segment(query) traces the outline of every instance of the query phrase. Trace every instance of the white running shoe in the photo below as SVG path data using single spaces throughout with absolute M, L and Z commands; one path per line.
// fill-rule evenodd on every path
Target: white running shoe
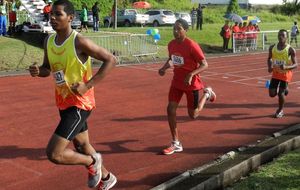
M 101 153 L 96 153 L 92 155 L 92 156 L 95 161 L 96 162 L 92 165 L 88 167 L 87 166 L 88 172 L 88 187 L 92 188 L 97 187 L 98 184 L 100 183 L 102 175 L 101 167 L 102 165 L 102 158 L 100 154 Z
M 112 188 L 116 183 L 117 182 L 117 178 L 111 173 L 109 173 L 109 179 L 104 181 L 105 180 L 101 180 L 100 184 L 99 185 L 98 190 L 108 190 Z
M 285 115 L 284 114 L 283 110 L 279 111 L 278 109 L 275 114 L 275 118 L 281 118 Z
M 174 142 L 172 142 L 171 146 L 163 150 L 163 154 L 168 155 L 172 154 L 176 152 L 179 152 L 183 151 L 183 148 L 181 143 L 178 144 Z
M 214 91 L 213 91 L 211 87 L 208 87 L 204 89 L 204 93 L 208 93 L 208 95 L 209 95 L 207 99 L 211 101 L 212 102 L 214 102 L 216 99 L 216 95 Z

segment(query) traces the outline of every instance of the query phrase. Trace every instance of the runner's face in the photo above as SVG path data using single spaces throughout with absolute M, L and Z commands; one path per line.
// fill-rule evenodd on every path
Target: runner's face
M 52 27 L 55 31 L 59 31 L 63 29 L 68 29 L 66 28 L 70 27 L 70 24 L 73 18 L 73 15 L 67 15 L 67 14 L 64 10 L 64 6 L 62 5 L 55 5 L 57 6 L 53 6 L 50 15 L 51 13 L 50 23 Z
M 173 34 L 175 39 L 179 39 L 180 40 L 185 38 L 186 36 L 186 31 L 179 22 L 176 22 L 173 28 Z
M 282 31 L 278 33 L 278 39 L 280 43 L 285 44 L 287 39 L 287 33 L 283 31 Z

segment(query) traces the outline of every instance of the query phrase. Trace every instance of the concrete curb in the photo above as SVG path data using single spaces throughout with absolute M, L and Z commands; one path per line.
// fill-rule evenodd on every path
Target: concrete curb
M 300 124 L 297 124 L 281 131 L 272 134 L 273 137 L 268 137 L 264 140 L 258 144 L 253 145 L 253 144 L 246 147 L 241 147 L 237 149 L 239 151 L 231 151 L 221 156 L 217 159 L 203 166 L 187 171 L 180 175 L 174 178 L 151 189 L 152 190 L 157 190 L 176 189 L 176 185 L 177 186 L 185 180 L 188 180 L 194 176 L 203 174 L 205 180 L 201 181 L 196 185 L 188 189 L 195 190 L 210 190 L 222 188 L 227 186 L 244 176 L 250 172 L 254 169 L 263 164 L 272 160 L 279 155 L 283 153 L 300 147 L 300 136 L 289 137 L 289 135 L 283 136 L 295 131 L 300 131 Z M 246 152 L 256 148 L 261 144 L 265 143 L 276 144 L 271 146 L 266 146 L 265 150 L 248 158 L 235 161 L 235 158 L 240 151 L 241 155 L 244 153 L 249 154 Z M 219 167 L 221 163 L 225 163 L 230 162 L 235 163 L 230 167 L 225 169 L 217 174 L 214 173 L 215 169 L 209 172 L 205 172 L 207 169 Z M 207 173 L 212 174 L 207 178 Z

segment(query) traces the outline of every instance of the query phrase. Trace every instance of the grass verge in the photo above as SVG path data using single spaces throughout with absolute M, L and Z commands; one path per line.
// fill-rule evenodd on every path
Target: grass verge
M 242 179 L 231 187 L 229 187 L 225 190 L 299 190 L 300 186 L 300 149 L 297 149 L 281 156 L 273 161 L 261 167 L 255 172 L 250 174 L 249 176 Z

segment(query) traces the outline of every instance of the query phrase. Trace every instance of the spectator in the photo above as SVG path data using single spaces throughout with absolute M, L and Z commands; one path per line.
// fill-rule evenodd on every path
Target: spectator
M 297 25 L 297 22 L 294 22 L 294 24 L 291 29 L 291 38 L 290 43 L 291 45 L 294 40 L 297 48 L 298 47 L 297 42 L 297 35 L 299 35 L 299 29 Z
M 99 14 L 100 10 L 98 6 L 98 2 L 95 2 L 95 3 L 92 8 L 93 20 L 93 30 L 94 32 L 99 31 Z
M 114 24 L 116 11 L 116 6 L 114 2 L 113 4 L 111 14 L 110 22 L 108 28 L 113 22 Z
M 224 26 L 223 25 L 222 30 L 224 31 L 223 33 L 223 37 L 222 35 L 223 39 L 223 50 L 224 52 L 228 52 L 228 46 L 231 34 L 230 29 L 229 22 L 230 21 L 226 20 Z
M 255 29 L 255 27 L 253 26 L 251 21 L 250 21 L 247 27 L 247 30 L 246 31 L 248 32 L 247 37 L 247 46 L 249 50 L 254 50 L 255 48 L 255 42 L 254 44 L 255 40 L 254 41 L 255 37 L 254 35 Z
M 253 36 L 254 40 L 254 50 L 258 49 L 257 48 L 257 45 L 258 33 L 260 30 L 260 29 L 257 23 L 255 23 L 253 24 L 254 28 L 254 32 Z
M 247 28 L 247 22 L 243 22 L 245 23 L 239 25 L 240 27 L 240 32 L 241 32 L 240 36 L 241 40 L 242 48 L 243 51 L 247 51 L 247 34 L 246 36 Z
M 240 38 L 240 33 L 239 35 L 240 31 L 239 24 L 238 22 L 235 22 L 235 24 L 232 28 L 232 47 L 235 47 L 236 51 L 239 51 L 240 49 L 240 43 L 241 45 Z
M 200 2 L 197 9 L 197 30 L 200 30 L 198 29 L 202 30 L 203 18 L 203 10 L 204 6 L 201 6 Z
M 53 1 L 49 0 L 47 1 L 47 5 L 43 8 L 44 20 L 45 22 L 49 22 L 50 18 L 50 14 L 52 7 L 52 2 Z
M 84 29 L 83 28 L 87 31 L 85 32 L 88 32 L 88 25 L 87 27 L 88 21 L 88 10 L 86 5 L 85 2 L 82 6 L 82 10 L 80 16 L 81 23 L 81 27 L 79 32 L 80 32 Z
M 1 36 L 6 36 L 6 2 L 5 0 L 1 0 L 0 5 L 0 36 L 3 35 Z
M 17 8 L 15 0 L 12 0 L 9 5 L 9 33 L 11 34 L 15 32 L 15 24 L 17 20 L 16 18 L 16 14 Z
M 197 21 L 197 11 L 193 6 L 191 13 L 191 24 L 193 31 L 195 26 L 195 25 Z

